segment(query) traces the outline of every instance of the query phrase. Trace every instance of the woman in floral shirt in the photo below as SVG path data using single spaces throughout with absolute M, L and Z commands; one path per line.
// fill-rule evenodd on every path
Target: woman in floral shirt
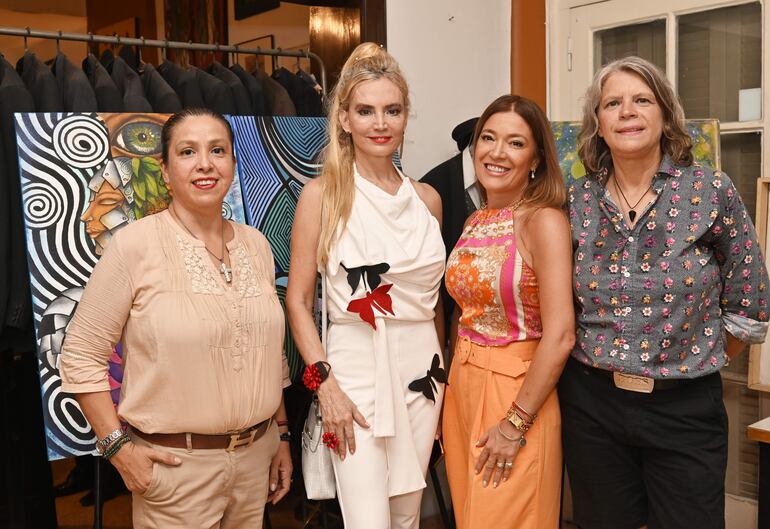
M 724 528 L 724 484 L 727 456 L 727 422 L 719 370 L 748 343 L 762 343 L 767 330 L 768 310 L 767 273 L 750 217 L 732 181 L 720 171 L 693 163 L 682 108 L 665 76 L 652 64 L 634 56 L 608 63 L 596 75 L 586 94 L 579 152 L 589 176 L 569 183 L 570 218 L 573 234 L 574 285 L 577 307 L 577 340 L 559 387 L 562 410 L 564 451 L 574 498 L 575 521 L 583 528 Z

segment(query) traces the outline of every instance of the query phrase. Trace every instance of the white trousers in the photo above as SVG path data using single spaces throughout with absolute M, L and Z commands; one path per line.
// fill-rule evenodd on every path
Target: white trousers
M 387 332 L 388 358 L 381 352 L 376 355 L 372 347 L 372 331 L 368 325 L 344 324 L 331 326 L 326 355 L 339 384 L 371 426 L 368 430 L 354 424 L 356 453 L 347 455 L 344 461 L 333 455 L 338 496 L 346 529 L 419 529 L 421 499 L 425 484 L 424 479 L 432 448 L 443 396 L 443 384 L 435 383 L 434 403 L 422 393 L 407 388 L 411 382 L 426 375 L 434 355 L 439 350 L 433 322 L 401 322 L 389 320 Z M 375 361 L 390 361 L 396 430 L 394 437 L 374 437 L 375 383 Z

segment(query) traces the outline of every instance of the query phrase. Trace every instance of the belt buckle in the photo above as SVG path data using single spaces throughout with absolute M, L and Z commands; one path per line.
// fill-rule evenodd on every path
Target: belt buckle
M 613 374 L 613 379 L 614 383 L 617 388 L 629 391 L 641 393 L 652 393 L 654 386 L 654 379 L 637 375 L 625 374 L 615 371 Z
M 226 450 L 232 452 L 237 447 L 246 445 L 247 446 L 253 443 L 257 432 L 259 430 L 259 426 L 255 426 L 249 433 L 248 437 L 241 438 L 242 432 L 237 433 L 230 435 L 230 443 Z

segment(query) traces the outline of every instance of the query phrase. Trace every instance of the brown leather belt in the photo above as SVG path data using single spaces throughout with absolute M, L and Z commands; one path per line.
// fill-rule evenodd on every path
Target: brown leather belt
M 271 417 L 247 429 L 229 434 L 215 434 L 175 433 L 171 434 L 161 433 L 145 433 L 132 426 L 131 429 L 133 433 L 150 443 L 172 448 L 201 449 L 224 449 L 231 451 L 240 446 L 248 446 L 262 437 L 269 428 L 272 421 Z

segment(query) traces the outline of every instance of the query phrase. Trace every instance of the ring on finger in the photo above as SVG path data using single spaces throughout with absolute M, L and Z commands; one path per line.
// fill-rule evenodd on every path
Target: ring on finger
M 489 469 L 493 469 L 495 468 L 495 464 L 491 462 L 485 466 L 487 467 L 485 468 Z
M 506 461 L 505 464 L 505 468 L 510 469 L 512 468 L 513 464 L 511 461 Z
M 500 461 L 499 460 L 496 464 L 496 467 L 499 469 L 503 469 L 504 465 L 505 466 L 504 462 Z

